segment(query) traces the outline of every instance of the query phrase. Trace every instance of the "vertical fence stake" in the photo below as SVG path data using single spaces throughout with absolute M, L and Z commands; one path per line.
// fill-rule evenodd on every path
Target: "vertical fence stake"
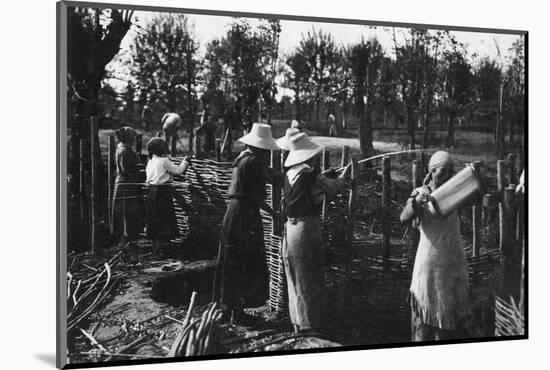
M 340 167 L 343 167 L 347 165 L 349 161 L 349 157 L 350 147 L 348 146 L 343 146 L 342 149 L 342 154 Z
M 383 187 L 382 206 L 383 207 L 382 214 L 383 242 L 384 255 L 384 259 L 386 266 L 388 262 L 391 254 L 390 246 L 391 248 L 391 231 L 389 215 L 389 211 L 391 204 L 390 192 L 391 184 L 391 158 L 386 156 L 382 160 Z
M 177 135 L 175 135 L 170 138 L 170 154 L 173 158 L 174 157 L 176 156 L 177 148 L 177 143 L 178 139 Z
M 195 138 L 195 148 L 194 146 L 195 152 L 195 157 L 199 159 L 202 158 L 202 151 L 203 147 L 201 142 L 202 140 L 202 136 L 200 135 L 196 135 Z
M 109 225 L 111 224 L 112 208 L 112 203 L 114 188 L 114 178 L 116 170 L 115 155 L 115 139 L 113 135 L 109 135 L 108 137 L 107 170 L 107 192 L 108 196 L 107 205 Z
M 504 189 L 501 205 L 500 220 L 500 248 L 501 256 L 500 261 L 501 265 L 500 270 L 500 279 L 499 296 L 507 301 L 509 296 L 516 293 L 513 279 L 513 262 L 515 238 L 514 237 L 515 230 L 511 228 L 512 222 L 515 217 L 515 186 L 510 186 Z
M 321 171 L 329 170 L 330 166 L 330 151 L 323 149 L 322 153 L 321 164 Z M 328 203 L 326 197 L 326 196 L 323 197 L 322 212 L 322 219 L 324 222 L 327 218 L 328 212 Z
M 412 189 L 414 190 L 421 186 L 421 177 L 422 171 L 421 164 L 419 160 L 413 160 L 412 169 Z M 415 254 L 418 247 L 420 236 L 420 231 L 416 228 L 412 228 L 411 232 L 412 246 L 413 255 Z
M 79 164 L 79 182 L 80 204 L 80 216 L 82 220 L 88 223 L 86 208 L 86 191 L 85 180 L 86 182 L 85 173 L 86 169 L 85 154 L 85 148 L 86 144 L 85 139 L 80 139 Z
M 483 196 L 482 205 L 482 224 L 484 229 L 488 233 L 485 235 L 489 235 L 495 219 L 495 210 L 499 204 L 498 195 L 489 193 Z M 499 244 L 499 233 L 496 233 L 496 239 L 488 242 Z
M 481 222 L 481 212 L 480 197 L 476 198 L 472 207 L 472 232 L 473 238 L 472 242 L 473 250 L 473 255 L 478 257 L 480 250 L 482 244 L 481 235 L 483 226 Z M 481 162 L 476 160 L 473 164 L 474 168 L 478 174 L 481 173 Z
M 220 139 L 216 139 L 216 145 L 215 149 L 216 155 L 216 160 L 217 162 L 221 162 L 222 158 L 221 148 L 222 144 L 222 140 Z
M 280 208 L 281 196 L 281 185 L 279 179 L 275 178 L 272 182 L 272 189 L 271 206 L 274 211 L 278 212 Z M 279 175 L 281 171 L 281 156 L 279 150 L 271 150 L 271 165 L 276 175 Z M 275 218 L 272 221 L 272 226 L 273 234 L 279 236 L 282 234 L 282 226 L 279 219 Z
M 142 152 L 143 134 L 138 134 L 136 135 L 135 144 L 135 149 L 137 154 L 141 154 Z
M 91 182 L 90 180 L 91 187 L 90 191 L 91 209 L 91 252 L 94 253 L 96 245 L 96 224 L 97 212 L 96 207 L 97 197 L 96 190 L 97 192 L 96 173 L 97 169 L 96 158 L 96 149 L 98 137 L 98 117 L 91 117 L 90 124 L 90 134 L 91 138 L 90 145 L 91 171 Z
M 356 178 L 358 166 L 357 161 L 357 157 L 353 156 L 351 160 L 350 176 L 351 182 L 349 196 L 348 200 L 347 215 L 347 233 L 346 237 L 347 243 L 346 275 L 346 278 L 349 278 L 349 270 L 351 262 L 352 256 L 352 248 L 354 220 L 354 209 L 356 193 L 357 182 Z

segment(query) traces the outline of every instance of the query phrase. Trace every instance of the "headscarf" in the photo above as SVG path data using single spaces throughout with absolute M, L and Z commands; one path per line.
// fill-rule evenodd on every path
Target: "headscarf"
M 431 181 L 433 177 L 432 174 L 434 170 L 440 167 L 448 165 L 449 166 L 454 167 L 454 162 L 451 155 L 445 151 L 436 151 L 430 158 L 428 166 L 428 173 L 425 178 L 423 184 L 428 185 Z
M 136 137 L 137 133 L 137 131 L 130 127 L 126 126 L 115 131 L 115 133 L 120 142 L 124 144 L 129 144 Z

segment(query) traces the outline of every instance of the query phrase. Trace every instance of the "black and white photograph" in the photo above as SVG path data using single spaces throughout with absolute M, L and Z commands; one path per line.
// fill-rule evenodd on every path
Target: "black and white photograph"
M 57 3 L 58 41 L 58 133 L 62 197 L 58 201 L 62 235 L 58 237 L 58 367 L 136 364 L 410 346 L 527 339 L 527 66 L 528 31 L 520 30 L 412 24 L 359 20 L 106 4 L 67 1 Z

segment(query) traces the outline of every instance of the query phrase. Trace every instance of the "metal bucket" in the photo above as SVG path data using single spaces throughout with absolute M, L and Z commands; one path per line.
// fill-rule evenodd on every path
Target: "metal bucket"
M 441 215 L 445 217 L 462 206 L 482 190 L 482 182 L 480 176 L 471 164 L 468 164 L 464 169 L 459 172 L 440 187 L 435 190 L 431 195 L 433 199 L 432 203 L 436 211 Z

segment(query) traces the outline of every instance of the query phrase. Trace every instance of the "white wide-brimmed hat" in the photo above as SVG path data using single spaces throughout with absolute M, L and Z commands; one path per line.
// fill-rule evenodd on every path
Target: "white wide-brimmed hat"
M 285 162 L 285 167 L 289 167 L 306 161 L 322 151 L 323 147 L 315 143 L 304 133 L 300 133 L 291 136 L 288 141 L 290 152 Z
M 275 150 L 279 149 L 275 141 L 272 136 L 271 126 L 261 123 L 254 123 L 249 133 L 238 140 L 243 143 L 255 147 L 268 150 Z
M 289 144 L 289 140 L 291 136 L 295 135 L 300 133 L 300 130 L 296 128 L 287 128 L 285 136 L 282 137 L 276 140 L 276 144 L 282 149 L 288 151 L 290 150 Z

